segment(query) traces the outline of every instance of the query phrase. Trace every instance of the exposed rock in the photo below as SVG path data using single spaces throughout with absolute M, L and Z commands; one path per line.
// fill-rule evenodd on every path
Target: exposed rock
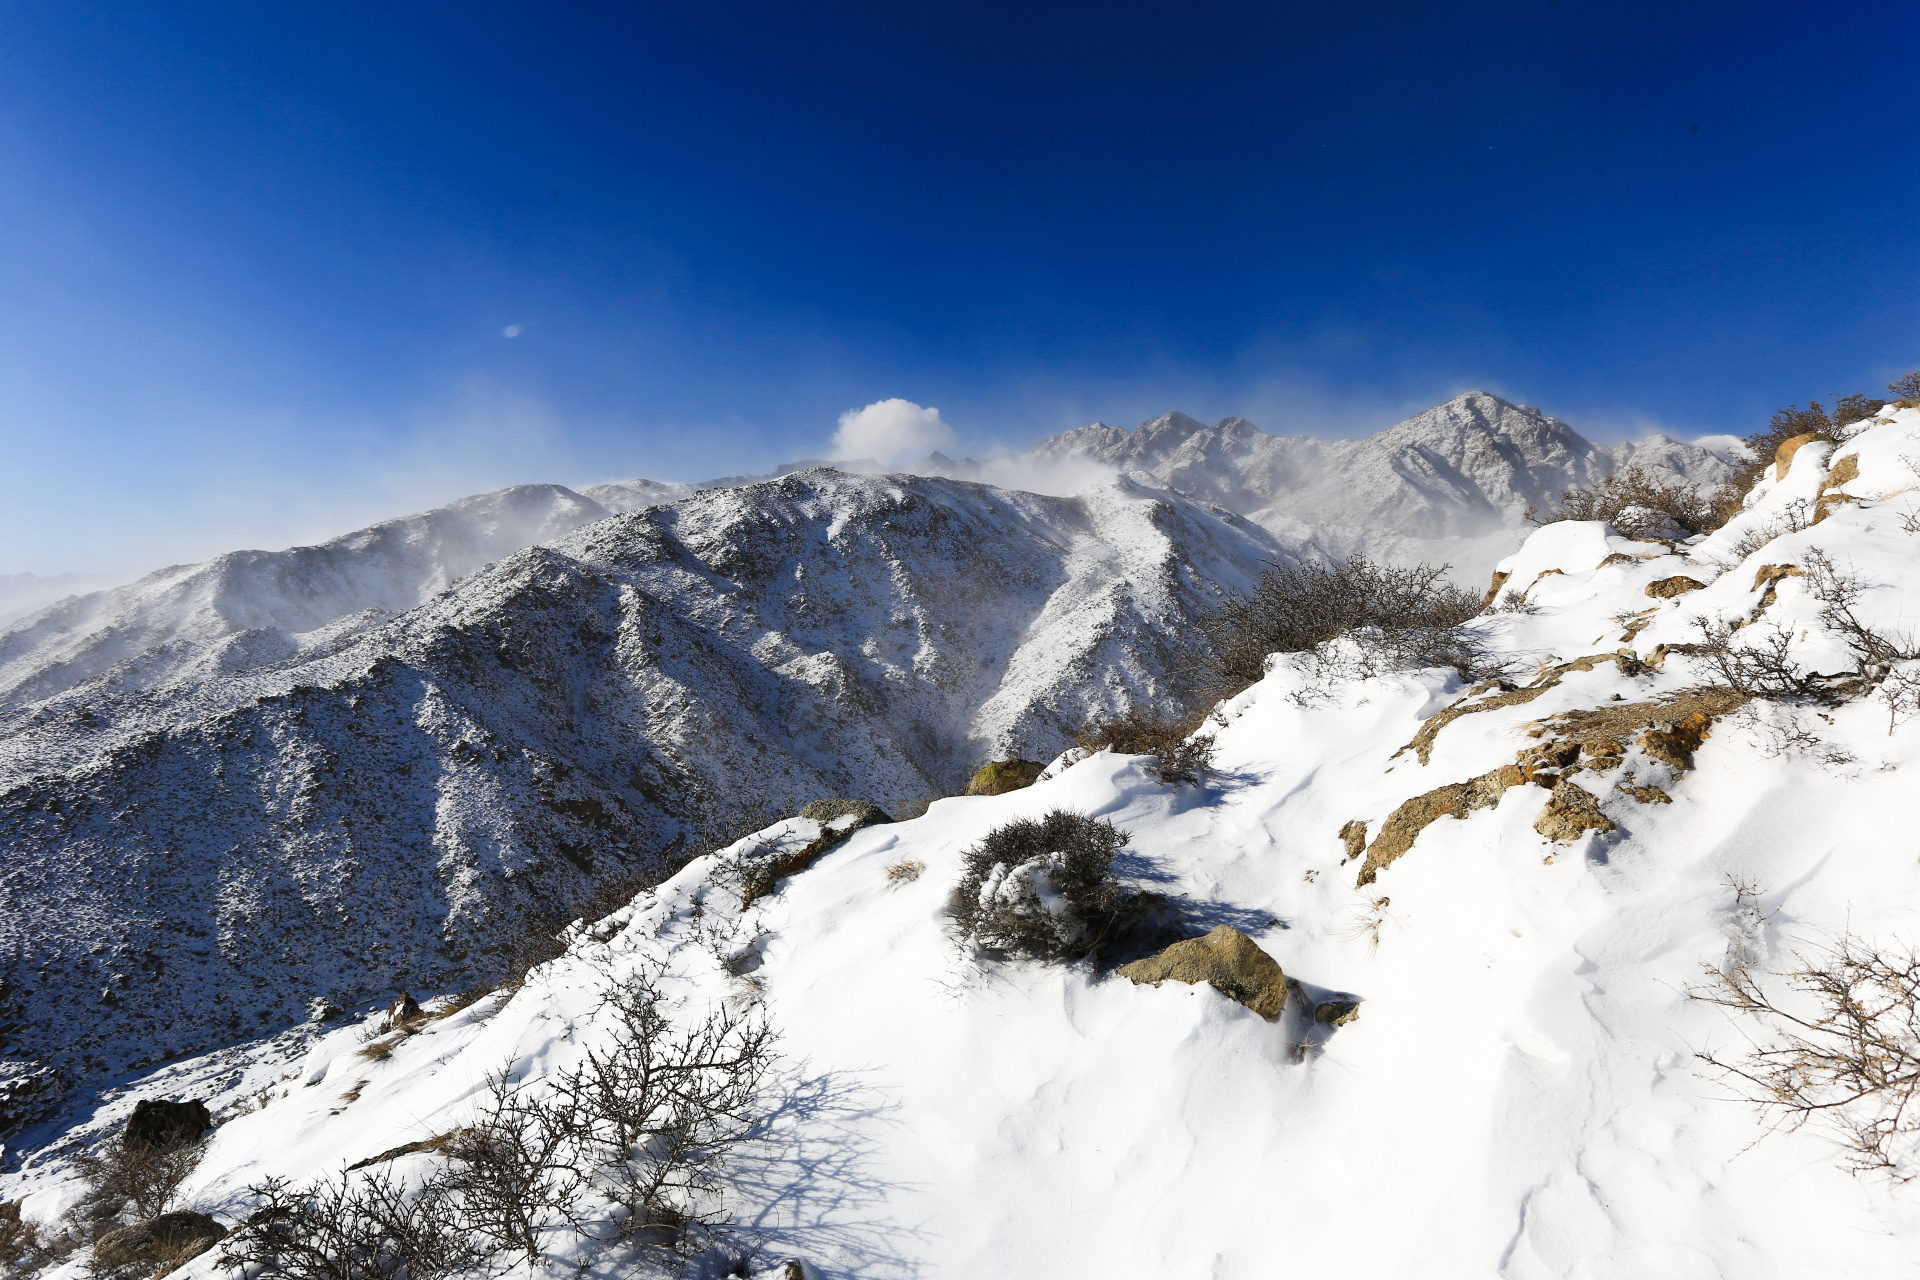
M 1642 803 L 1649 804 L 1671 804 L 1671 796 L 1658 786 L 1648 785 L 1631 785 L 1621 784 L 1616 789 Z
M 842 799 L 824 799 L 810 802 L 803 807 L 799 816 L 820 823 L 823 829 L 820 835 L 799 850 L 761 865 L 755 869 L 743 893 L 743 906 L 749 905 L 774 891 L 780 880 L 804 870 L 847 840 L 855 832 L 868 826 L 892 823 L 892 819 L 876 805 L 866 801 Z
M 382 1025 L 383 1031 L 395 1030 L 422 1017 L 423 1012 L 420 1006 L 410 993 L 402 992 L 387 1012 Z
M 1490 607 L 1497 599 L 1501 590 L 1510 577 L 1510 573 L 1503 571 L 1494 571 L 1491 580 L 1491 584 L 1483 598 L 1482 609 Z
M 1693 769 L 1693 753 L 1710 733 L 1713 720 L 1705 711 L 1696 711 L 1676 721 L 1654 722 L 1637 742 L 1651 757 L 1682 771 Z
M 1628 649 L 1616 653 L 1587 655 L 1550 668 L 1525 687 L 1517 688 L 1506 682 L 1486 682 L 1475 686 L 1464 696 L 1427 719 L 1412 739 L 1394 755 L 1413 749 L 1422 765 L 1428 764 L 1434 741 L 1441 729 L 1462 716 L 1526 703 L 1533 700 L 1559 684 L 1569 672 L 1590 671 L 1602 663 L 1613 662 L 1622 675 L 1636 675 L 1645 670 L 1645 665 Z M 1494 696 L 1481 696 L 1498 689 Z
M 1789 472 L 1793 458 L 1803 446 L 1821 439 L 1816 433 L 1805 433 L 1782 441 L 1776 451 L 1776 480 L 1784 479 Z
M 1670 598 L 1701 589 L 1706 585 L 1686 575 L 1675 575 L 1649 583 L 1645 589 L 1646 596 L 1654 598 Z
M 1271 1021 L 1283 1012 L 1287 997 L 1285 976 L 1279 964 L 1241 931 L 1229 925 L 1220 925 L 1204 936 L 1175 943 L 1158 954 L 1120 967 L 1116 972 L 1138 984 L 1156 985 L 1169 980 L 1192 984 L 1205 983 Z
M 1338 1027 L 1346 1025 L 1356 1020 L 1360 1009 L 1359 1002 L 1335 999 L 1322 1002 L 1316 1005 L 1314 1012 L 1314 1021 L 1318 1024 Z
M 878 806 L 868 801 L 839 798 L 813 800 L 801 808 L 799 816 L 839 829 L 850 830 L 894 821 Z M 850 816 L 856 821 L 850 825 L 836 821 Z
M 1339 836 L 1345 848 L 1343 863 L 1361 855 L 1365 851 L 1367 825 L 1364 821 L 1354 820 L 1347 823 L 1340 829 Z
M 1589 830 L 1608 832 L 1615 830 L 1615 824 L 1602 813 L 1595 798 L 1584 789 L 1568 781 L 1562 781 L 1556 785 L 1544 809 L 1534 825 L 1536 831 L 1554 841 L 1570 841 Z
M 1830 514 L 1834 507 L 1852 499 L 1843 490 L 1845 485 L 1857 479 L 1859 474 L 1857 454 L 1850 454 L 1833 464 L 1816 498 L 1814 513 L 1809 524 L 1818 524 Z
M 156 1262 L 164 1259 L 181 1262 L 202 1253 L 227 1235 L 227 1230 L 209 1215 L 188 1210 L 163 1214 L 153 1219 L 105 1233 L 94 1243 L 93 1264 L 98 1271 L 140 1262 Z
M 1528 775 L 1518 764 L 1509 764 L 1462 783 L 1449 784 L 1404 802 L 1386 820 L 1370 848 L 1356 882 L 1359 887 L 1373 883 L 1380 871 L 1408 852 L 1420 831 L 1441 817 L 1463 818 L 1470 812 L 1495 805 L 1507 789 L 1528 780 Z
M 1045 763 L 1017 758 L 990 762 L 975 772 L 965 792 L 969 796 L 984 796 L 997 795 L 1031 786 L 1046 768 Z
M 444 1134 L 403 1144 L 386 1150 L 347 1166 L 348 1172 L 391 1161 L 406 1155 L 424 1153 L 440 1153 L 456 1147 L 473 1133 L 471 1129 L 457 1128 Z
M 211 1116 L 204 1103 L 197 1100 L 177 1101 L 149 1099 L 138 1101 L 124 1131 L 124 1140 L 129 1147 L 171 1146 L 198 1141 L 212 1126 Z
M 1777 597 L 1777 588 L 1779 583 L 1791 577 L 1805 577 L 1804 571 L 1796 565 L 1763 565 L 1756 572 L 1752 590 L 1760 590 L 1764 587 L 1764 593 L 1756 608 L 1756 613 L 1773 604 Z

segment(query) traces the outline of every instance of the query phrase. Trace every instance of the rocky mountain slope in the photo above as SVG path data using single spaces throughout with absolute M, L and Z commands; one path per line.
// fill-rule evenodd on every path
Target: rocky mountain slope
M 671 850 L 689 834 L 853 789 L 891 807 L 955 789 L 988 756 L 1055 754 L 1089 715 L 1168 700 L 1169 647 L 1193 614 L 1290 552 L 1255 525 L 1119 479 L 1065 500 L 940 479 L 847 476 L 827 469 L 693 497 L 593 523 L 480 568 L 409 612 L 306 631 L 294 645 L 266 626 L 238 633 L 171 669 L 147 660 L 17 709 L 0 724 L 0 1025 L 6 1033 L 0 1104 L 15 1125 L 79 1083 L 301 1020 L 316 999 L 346 1007 L 396 985 L 444 986 L 491 967 L 510 932 Z M 577 516 L 577 497 L 558 491 L 524 496 L 548 526 Z M 302 600 L 240 620 L 287 623 Z M 210 595 L 251 563 L 207 570 Z
M 1794 999 L 1787 975 L 1844 936 L 1903 955 L 1920 895 L 1909 813 L 1920 748 L 1920 658 L 1863 658 L 1863 637 L 1908 635 L 1920 595 L 1920 410 L 1889 411 L 1841 446 L 1802 442 L 1723 531 L 1679 546 L 1623 539 L 1603 524 L 1549 525 L 1503 565 L 1505 591 L 1527 604 L 1471 623 L 1508 675 L 1467 687 L 1451 670 L 1369 671 L 1329 653 L 1276 659 L 1264 680 L 1217 708 L 1215 774 L 1206 786 L 1163 784 L 1140 756 L 1061 757 L 1033 787 L 1000 796 L 941 800 L 916 821 L 866 827 L 749 902 L 731 869 L 808 848 L 821 826 L 795 817 L 700 861 L 590 928 L 521 988 L 407 1027 L 319 1026 L 164 1068 L 81 1120 L 70 1140 L 107 1133 L 144 1097 L 207 1097 L 221 1119 L 185 1199 L 233 1225 L 255 1210 L 250 1184 L 390 1171 L 414 1184 L 452 1163 L 422 1143 L 478 1122 L 492 1075 L 534 1100 L 615 1038 L 604 1000 L 612 984 L 650 973 L 682 1029 L 725 1009 L 764 1013 L 781 1038 L 759 1111 L 768 1122 L 727 1167 L 724 1207 L 738 1227 L 695 1261 L 696 1274 L 836 1277 L 1263 1277 L 1294 1272 L 1526 1280 L 1905 1275 L 1920 1244 L 1913 1118 L 1897 1119 L 1885 1172 L 1848 1176 L 1840 1109 L 1774 1132 L 1697 1054 L 1742 1061 L 1767 1024 L 1690 996 L 1743 966 L 1773 999 Z M 1007 960 L 956 937 L 951 909 L 967 853 L 998 827 L 1060 808 L 1109 819 L 1129 835 L 1117 868 L 1133 884 L 1170 896 L 1192 933 L 1233 925 L 1284 969 L 1285 1008 L 1272 1021 L 1206 983 L 1142 985 L 1093 964 Z M 543 1215 L 545 1267 L 647 1276 L 665 1262 L 590 1195 L 581 1232 Z M 79 1189 L 59 1148 L 0 1183 L 34 1221 L 55 1222 Z M 1713 635 L 1772 664 L 1735 688 L 1704 645 Z M 233 1276 L 211 1252 L 189 1264 L 184 1280 Z M 1912 1064 L 1911 1025 L 1896 1019 L 1888 1049 Z M 55 1274 L 81 1280 L 83 1254 Z
M 1079 474 L 1089 467 L 1115 469 L 1137 480 L 1228 508 L 1291 540 L 1308 542 L 1331 556 L 1360 552 L 1391 561 L 1451 562 L 1462 581 L 1483 582 L 1493 563 L 1511 552 L 1523 535 L 1528 507 L 1551 508 L 1560 493 L 1635 465 L 1661 477 L 1713 488 L 1731 476 L 1735 468 L 1707 449 L 1658 437 L 1636 444 L 1596 446 L 1559 420 L 1483 392 L 1469 392 L 1373 436 L 1356 440 L 1272 436 L 1239 417 L 1210 426 L 1174 412 L 1127 431 L 1099 423 L 1049 438 L 1020 455 L 990 463 L 935 463 L 927 469 L 1014 484 L 1022 474 Z

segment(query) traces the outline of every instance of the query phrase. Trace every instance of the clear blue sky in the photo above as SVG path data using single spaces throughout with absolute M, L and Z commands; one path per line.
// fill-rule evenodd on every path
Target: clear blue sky
M 1475 385 L 1541 406 L 1604 438 L 1656 425 L 1682 434 L 1752 430 L 1780 403 L 1878 386 L 1920 360 L 1918 6 L 1907 4 L 1161 4 L 159 4 L 16 0 L 0 19 L 0 570 L 124 569 L 326 536 L 384 514 L 516 480 L 715 475 L 822 452 L 840 412 L 889 396 L 937 406 L 971 448 L 1018 443 L 1096 418 L 1127 425 L 1167 409 L 1249 416 L 1271 431 L 1357 433 Z

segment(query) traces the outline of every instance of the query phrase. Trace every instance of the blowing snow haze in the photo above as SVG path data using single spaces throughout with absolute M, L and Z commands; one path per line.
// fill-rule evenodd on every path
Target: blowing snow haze
M 290 6 L 18 2 L 0 48 L 0 1139 L 0 1280 L 974 1280 L 989 1278 L 1707 1280 L 1908 1275 L 1920 1250 L 1920 851 L 1911 830 L 1920 745 L 1920 237 L 1908 77 L 1920 40 L 1912 5 L 1103 5 Z

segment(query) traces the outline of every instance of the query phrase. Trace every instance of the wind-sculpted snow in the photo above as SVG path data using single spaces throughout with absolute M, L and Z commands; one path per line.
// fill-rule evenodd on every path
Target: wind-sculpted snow
M 488 951 L 538 910 L 563 910 L 601 883 L 662 856 L 694 826 L 721 827 L 827 795 L 853 794 L 892 806 L 955 790 L 989 756 L 1052 756 L 1089 715 L 1168 701 L 1172 647 L 1194 612 L 1289 553 L 1255 525 L 1117 480 L 1069 500 L 948 481 L 814 471 L 602 520 L 479 570 L 406 614 L 360 616 L 293 640 L 265 628 L 226 636 L 162 670 L 129 664 L 93 682 L 19 709 L 0 725 L 0 828 L 7 840 L 0 894 L 0 966 L 15 1121 L 70 1085 L 300 1020 L 315 998 L 344 1006 L 399 986 L 445 987 L 494 962 Z
M 1820 703 L 1701 695 L 1712 671 L 1685 653 L 1703 618 L 1787 636 L 1791 660 L 1830 675 L 1852 662 L 1802 575 L 1822 553 L 1853 577 L 1860 623 L 1897 635 L 1919 608 L 1920 411 L 1898 410 L 1840 446 L 1810 445 L 1721 533 L 1677 546 L 1625 539 L 1597 522 L 1542 528 L 1503 569 L 1532 606 L 1475 622 L 1509 679 L 1467 688 L 1448 670 L 1373 672 L 1330 655 L 1279 657 L 1261 682 L 1215 709 L 1217 775 L 1207 787 L 1163 785 L 1142 757 L 1064 755 L 1028 790 L 940 800 L 921 819 L 864 828 L 748 904 L 737 863 L 757 865 L 815 846 L 818 824 L 789 816 L 570 934 L 570 949 L 524 985 L 365 1048 L 371 1020 L 304 1028 L 153 1072 L 64 1136 L 102 1136 L 146 1097 L 206 1097 L 221 1117 L 188 1200 L 231 1224 L 253 1212 L 249 1183 L 329 1176 L 375 1155 L 472 1125 L 490 1073 L 540 1097 L 614 1035 L 601 994 L 630 974 L 654 974 L 682 1028 L 722 1007 L 763 1012 L 782 1038 L 758 1140 L 727 1168 L 736 1233 L 694 1268 L 773 1279 L 796 1256 L 817 1276 L 869 1278 L 1339 1275 L 1364 1280 L 1527 1280 L 1908 1275 L 1920 1245 L 1920 1183 L 1848 1176 L 1824 1122 L 1775 1133 L 1694 1055 L 1743 1053 L 1754 1027 L 1686 994 L 1730 962 L 1778 974 L 1841 933 L 1896 948 L 1911 945 L 1920 884 L 1911 819 L 1920 707 L 1887 699 L 1920 664 L 1902 658 L 1879 686 Z M 997 827 L 1059 809 L 1100 816 L 1130 836 L 1115 870 L 1176 904 L 1193 934 L 1231 923 L 1269 953 L 1289 978 L 1287 1008 L 1272 1023 L 1208 985 L 1139 986 L 1093 964 L 1020 963 L 977 953 L 955 934 L 950 902 L 970 851 Z M 705 528 L 735 522 L 727 590 L 767 600 L 791 587 L 798 545 L 849 547 L 874 510 L 895 510 L 888 546 L 935 565 L 934 544 L 999 524 L 1072 535 L 1145 501 L 1116 490 L 1108 515 L 896 482 L 865 482 L 824 511 L 819 493 L 853 483 L 804 478 L 758 506 L 715 504 Z M 1515 767 L 1518 754 L 1537 772 L 1433 818 L 1369 885 L 1341 833 L 1362 822 L 1376 835 L 1416 797 Z M 612 1210 L 583 1197 L 584 1233 L 549 1219 L 547 1274 L 662 1275 L 613 1233 Z M 610 592 L 717 571 L 666 528 L 697 505 L 632 518 L 658 558 L 614 573 Z M 32 1219 L 52 1223 L 77 1192 L 57 1149 L 0 1183 Z M 1565 727 L 1640 715 L 1648 732 L 1570 754 L 1555 745 Z M 1657 710 L 1670 698 L 1714 707 L 1683 760 Z M 1556 837 L 1538 825 L 1570 787 L 1608 823 Z M 576 564 L 607 564 L 596 540 L 630 541 L 604 524 L 567 543 Z M 381 1167 L 417 1179 L 447 1157 L 422 1151 Z M 213 1252 L 189 1264 L 182 1280 L 230 1280 Z M 481 618 L 481 602 L 457 591 L 440 616 Z M 1705 585 L 1680 595 L 1647 592 L 1679 575 Z M 1359 1017 L 1341 1026 L 1313 1016 L 1320 1003 Z M 80 1258 L 48 1280 L 83 1280 Z

